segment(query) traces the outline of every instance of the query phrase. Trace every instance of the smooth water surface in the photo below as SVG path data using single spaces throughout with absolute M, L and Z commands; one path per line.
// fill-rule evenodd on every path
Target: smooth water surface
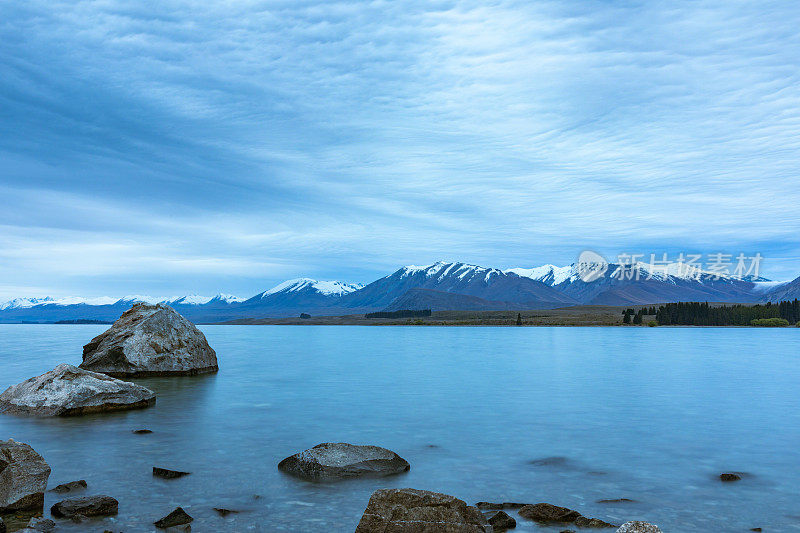
M 194 517 L 193 531 L 353 532 L 372 491 L 384 487 L 410 487 L 445 492 L 473 503 L 477 501 L 551 502 L 615 523 L 639 518 L 659 524 L 666 533 L 702 531 L 800 531 L 800 329 L 690 328 L 558 328 L 287 326 L 202 326 L 219 357 L 220 373 L 210 376 L 137 380 L 158 393 L 157 405 L 149 409 L 76 418 L 34 419 L 0 416 L 0 436 L 30 443 L 52 466 L 50 485 L 86 478 L 90 494 L 108 494 L 121 501 L 119 517 L 81 524 L 61 523 L 61 531 L 155 531 L 152 522 L 180 505 Z M 394 450 L 413 465 L 409 473 L 389 478 L 313 484 L 282 475 L 275 466 L 286 456 L 325 441 L 377 444 Z M 107 326 L 0 325 L 0 389 L 44 372 L 61 362 L 80 363 L 82 346 Z M 152 478 L 152 465 L 193 472 L 175 481 Z M 519 518 L 517 532 L 560 531 L 565 527 L 546 528 Z M 745 471 L 742 482 L 724 484 L 716 478 L 721 471 Z M 243 511 L 222 519 L 211 508 L 222 507 Z M 636 503 L 602 504 L 597 499 L 632 498 Z M 63 497 L 48 493 L 45 509 Z M 136 428 L 151 428 L 149 436 L 130 433 Z

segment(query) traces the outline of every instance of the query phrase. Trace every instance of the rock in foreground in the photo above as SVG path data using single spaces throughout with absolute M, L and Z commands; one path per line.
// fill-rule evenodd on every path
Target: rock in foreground
M 58 485 L 51 490 L 51 492 L 62 493 L 67 493 L 84 489 L 88 486 L 86 480 L 78 480 Z
M 653 524 L 641 521 L 629 521 L 622 525 L 615 533 L 662 533 L 659 527 Z
M 138 303 L 120 317 L 109 329 L 84 346 L 82 368 L 118 377 L 178 375 L 193 375 L 218 371 L 216 353 L 208 344 L 204 335 L 190 322 L 170 307 L 162 304 L 153 305 Z
M 51 470 L 49 466 L 40 455 L 33 450 L 29 445 L 9 439 L 8 441 L 0 441 L 0 512 L 5 512 L 29 510 L 42 510 L 44 502 L 44 493 Z
M 155 526 L 159 528 L 167 528 L 187 524 L 193 521 L 193 518 L 180 507 L 178 507 L 167 515 L 154 523 Z
M 516 527 L 516 520 L 501 510 L 491 515 L 488 519 L 488 523 L 493 527 L 494 532 L 504 531 L 508 529 L 512 529 Z
M 285 472 L 307 480 L 320 481 L 328 481 L 356 477 L 380 477 L 405 472 L 410 469 L 409 463 L 391 450 L 375 446 L 366 446 L 343 443 L 322 443 L 312 448 L 286 458 L 279 463 L 278 468 Z
M 92 496 L 86 497 L 68 499 L 57 503 L 51 507 L 51 514 L 58 518 L 70 518 L 78 516 L 92 517 L 93 516 L 107 516 L 116 515 L 118 511 L 118 501 L 112 497 L 106 496 Z
M 67 364 L 60 364 L 53 370 L 10 387 L 0 395 L 0 412 L 17 415 L 38 416 L 70 416 L 101 412 L 143 408 L 153 405 L 155 401 L 155 393 L 147 388 Z
M 596 518 L 588 518 L 583 516 L 577 511 L 568 508 L 556 506 L 548 503 L 539 503 L 531 505 L 527 505 L 519 509 L 519 516 L 542 523 L 573 523 L 577 526 L 583 528 L 612 528 L 617 526 Z
M 374 492 L 354 533 L 487 533 L 493 530 L 477 507 L 469 506 L 463 501 L 445 494 L 407 488 L 408 489 L 382 489 Z

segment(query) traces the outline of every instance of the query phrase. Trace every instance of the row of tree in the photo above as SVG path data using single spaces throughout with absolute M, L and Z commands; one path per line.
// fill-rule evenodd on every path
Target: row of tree
M 711 306 L 707 303 L 689 302 L 669 303 L 661 306 L 656 313 L 656 319 L 659 325 L 731 326 L 744 326 L 751 325 L 754 320 L 769 319 L 777 318 L 787 320 L 791 325 L 797 323 L 800 319 L 800 301 L 796 299 L 792 301 L 784 301 L 777 304 L 770 303 L 753 305 Z
M 643 317 L 646 315 L 657 315 L 657 310 L 654 306 L 647 308 L 648 307 L 640 308 L 637 312 L 632 308 L 626 309 L 623 313 L 623 324 L 634 324 L 639 325 L 643 323 Z

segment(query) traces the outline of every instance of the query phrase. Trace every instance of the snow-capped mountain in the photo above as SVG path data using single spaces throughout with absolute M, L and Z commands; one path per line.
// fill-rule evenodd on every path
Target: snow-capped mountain
M 351 284 L 338 281 L 320 281 L 307 278 L 297 278 L 283 282 L 259 295 L 262 299 L 274 294 L 281 293 L 294 293 L 306 291 L 316 292 L 325 296 L 342 296 L 351 292 L 358 290 L 363 287 L 363 284 Z
M 639 262 L 632 265 L 608 264 L 575 264 L 563 267 L 549 265 L 528 269 L 515 268 L 506 271 L 543 282 L 583 304 L 594 305 L 628 305 L 661 303 L 679 301 L 743 302 L 757 301 L 760 284 L 769 282 L 764 278 L 749 276 L 741 278 L 726 274 L 703 271 L 695 266 L 682 263 L 671 263 L 663 266 Z M 587 272 L 601 275 L 587 277 Z
M 136 302 L 163 303 L 170 305 L 194 322 L 221 322 L 234 319 L 295 316 L 301 313 L 316 315 L 344 315 L 387 309 L 393 310 L 406 308 L 444 310 L 540 309 L 578 305 L 621 305 L 654 304 L 679 301 L 696 301 L 749 303 L 800 298 L 800 278 L 788 283 L 772 282 L 763 278 L 739 278 L 719 275 L 678 264 L 661 267 L 639 262 L 634 267 L 600 263 L 576 264 L 561 267 L 549 264 L 532 268 L 512 268 L 504 270 L 465 263 L 440 261 L 426 266 L 409 265 L 366 285 L 306 278 L 291 279 L 246 299 L 222 293 L 209 297 L 194 294 L 171 298 L 131 295 L 120 298 L 55 298 L 51 297 L 19 298 L 0 304 L 0 322 L 54 322 L 63 320 L 86 319 L 112 321 Z
M 457 262 L 440 262 L 422 266 L 411 265 L 401 268 L 392 274 L 371 283 L 359 290 L 342 297 L 341 305 L 348 307 L 364 307 L 385 308 L 412 288 L 428 289 L 439 292 L 460 294 L 474 297 L 493 302 L 510 302 L 522 308 L 549 308 L 568 305 L 575 305 L 576 301 L 540 281 L 524 277 L 497 269 Z

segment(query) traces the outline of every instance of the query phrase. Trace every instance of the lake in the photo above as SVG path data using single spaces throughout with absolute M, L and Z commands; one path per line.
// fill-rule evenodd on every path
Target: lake
M 289 326 L 201 326 L 219 359 L 220 372 L 216 375 L 135 380 L 157 392 L 157 405 L 145 410 L 71 418 L 35 419 L 0 416 L 0 437 L 30 443 L 52 466 L 50 485 L 86 478 L 89 488 L 85 494 L 107 494 L 121 501 L 117 518 L 90 521 L 91 530 L 156 531 L 152 523 L 179 505 L 195 518 L 193 531 L 353 532 L 373 490 L 386 487 L 410 487 L 448 493 L 474 504 L 478 501 L 548 502 L 615 523 L 639 518 L 658 524 L 666 533 L 695 531 L 738 532 L 761 526 L 766 531 L 800 531 L 800 329 L 698 328 L 560 328 Z M 411 463 L 411 472 L 393 477 L 322 484 L 303 482 L 277 471 L 279 460 L 323 441 L 381 445 L 397 452 Z M 63 362 L 80 364 L 83 345 L 108 326 L 0 325 L 0 389 L 46 371 Z M 193 473 L 173 481 L 152 478 L 153 465 Z M 517 532 L 561 531 L 563 527 L 543 527 L 519 518 Z M 721 483 L 717 475 L 730 470 L 747 474 L 737 483 Z M 65 521 L 60 531 L 86 531 L 87 525 Z M 211 508 L 222 507 L 243 511 L 222 519 Z M 47 493 L 45 514 L 64 496 Z M 634 498 L 634 503 L 602 504 L 599 499 Z M 137 428 L 151 428 L 153 434 L 133 435 Z

